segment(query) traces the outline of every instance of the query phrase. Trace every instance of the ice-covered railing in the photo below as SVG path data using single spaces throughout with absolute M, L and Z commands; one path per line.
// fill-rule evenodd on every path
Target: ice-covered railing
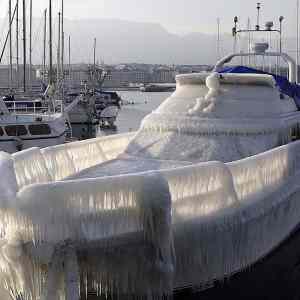
M 12 155 L 18 185 L 19 189 L 27 185 L 32 184 L 60 180 L 82 170 L 115 158 L 124 151 L 129 142 L 134 135 L 134 133 L 128 133 L 126 134 L 115 135 L 70 143 L 51 147 L 40 150 L 39 148 L 32 148 Z
M 300 140 L 269 151 L 234 163 L 208 162 L 169 170 L 153 171 L 129 175 L 49 183 L 45 167 L 40 161 L 35 149 L 12 156 L 2 153 L 0 157 L 0 170 L 7 175 L 0 184 L 1 190 L 6 191 L 0 195 L 2 220 L 1 224 L 2 244 L 0 251 L 0 270 L 4 275 L 0 278 L 8 280 L 11 288 L 20 291 L 33 290 L 30 285 L 34 271 L 30 267 L 33 261 L 39 260 L 49 267 L 49 277 L 46 281 L 51 286 L 45 291 L 58 290 L 57 274 L 63 274 L 66 281 L 77 270 L 86 272 L 93 266 L 92 283 L 101 293 L 116 292 L 116 287 L 124 294 L 136 293 L 140 295 L 146 289 L 153 297 L 156 292 L 161 295 L 169 292 L 169 281 L 172 276 L 171 248 L 174 242 L 176 261 L 174 277 L 174 287 L 192 284 L 203 284 L 229 275 L 247 267 L 263 257 L 282 242 L 299 225 L 300 204 L 298 200 L 300 195 L 300 166 L 298 162 L 300 147 Z M 77 160 L 77 169 L 95 164 L 95 160 Z M 76 264 L 76 255 L 84 256 L 84 263 Z M 148 265 L 154 265 L 156 270 L 147 272 Z M 141 234 L 147 238 L 139 244 Z M 18 193 L 17 185 L 24 187 Z M 38 163 L 35 169 L 33 162 L 37 159 Z M 157 257 L 166 257 L 161 262 Z M 14 274 L 21 274 L 17 279 Z M 79 285 L 73 284 L 74 290 Z M 19 249 L 29 249 L 24 252 Z M 17 253 L 17 258 L 11 259 Z
M 216 211 L 222 210 L 224 208 L 236 204 L 238 201 L 235 191 L 231 174 L 225 164 L 220 162 L 209 162 L 168 170 L 164 170 L 159 172 L 167 181 L 169 186 L 172 202 L 173 216 L 174 214 L 183 221 L 189 220 L 190 217 L 194 218 L 195 214 L 202 216 L 208 215 Z M 187 205 L 189 202 L 191 205 Z
M 14 162 L 14 166 L 17 182 L 20 189 L 27 185 L 38 183 L 43 183 L 48 182 L 52 180 L 51 174 L 47 168 L 44 158 L 39 148 L 32 148 L 13 154 L 12 158 Z
M 253 157 L 229 164 L 215 163 L 206 163 L 173 170 L 161 171 L 161 173 L 168 181 L 170 189 L 172 202 L 172 219 L 176 265 L 174 283 L 175 287 L 190 285 L 204 285 L 225 277 L 242 270 L 261 259 L 290 235 L 299 223 L 300 207 L 300 184 L 298 179 L 300 175 L 299 154 L 300 142 L 295 142 Z
M 299 162 L 300 156 L 300 142 L 297 141 L 257 155 L 238 161 L 232 162 L 227 164 L 232 174 L 235 186 L 239 199 L 243 199 L 252 195 L 256 195 L 260 193 L 264 193 L 264 195 L 268 192 L 272 192 L 281 186 L 284 181 L 298 170 L 300 166 Z
M 115 158 L 124 151 L 130 141 L 135 133 L 127 133 L 125 134 L 113 135 L 104 137 L 56 146 L 43 149 L 42 153 L 45 159 L 47 167 L 54 180 L 60 180 L 76 173 L 82 170 L 98 164 Z

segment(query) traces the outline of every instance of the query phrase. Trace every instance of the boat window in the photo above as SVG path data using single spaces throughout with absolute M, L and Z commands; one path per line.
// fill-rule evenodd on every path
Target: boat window
M 4 132 L 1 126 L 0 129 L 0 136 L 3 136 L 4 134 Z
M 9 126 L 5 126 L 5 130 L 7 135 L 10 136 L 18 136 L 27 135 L 27 130 L 25 126 L 23 125 L 7 125 Z
M 51 130 L 48 124 L 32 124 L 34 125 L 29 125 L 29 131 L 31 135 L 47 135 L 51 134 Z

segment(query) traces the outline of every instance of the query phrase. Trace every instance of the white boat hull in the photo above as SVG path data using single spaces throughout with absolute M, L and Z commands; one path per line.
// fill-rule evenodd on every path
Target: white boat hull
M 28 149 L 34 147 L 45 148 L 50 146 L 54 146 L 59 144 L 63 144 L 65 141 L 65 133 L 64 131 L 61 135 L 57 136 L 53 136 L 42 138 L 34 138 L 22 139 L 22 146 L 20 150 L 18 150 L 18 147 L 19 141 L 15 139 L 11 139 L 3 140 L 5 139 L 0 139 L 0 151 L 2 151 L 10 153 L 14 153 L 18 151 Z

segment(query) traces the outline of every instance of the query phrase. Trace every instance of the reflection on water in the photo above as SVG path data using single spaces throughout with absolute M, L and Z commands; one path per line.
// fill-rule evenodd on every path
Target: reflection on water
M 135 131 L 138 129 L 143 118 L 152 111 L 156 109 L 171 93 L 169 92 L 151 92 L 129 91 L 119 91 L 118 93 L 124 101 L 130 103 L 122 106 L 116 122 L 117 130 L 109 130 L 107 129 L 103 130 L 97 129 L 97 135 L 100 136 L 114 134 L 119 133 L 123 133 L 131 131 Z

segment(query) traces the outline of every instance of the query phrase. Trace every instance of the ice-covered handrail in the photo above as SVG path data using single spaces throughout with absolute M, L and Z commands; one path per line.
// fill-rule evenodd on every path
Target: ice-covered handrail
M 125 133 L 127 134 L 122 134 L 103 137 L 70 143 L 42 149 L 42 153 L 46 163 L 49 172 L 54 180 L 60 180 L 84 169 L 115 158 L 124 151 L 129 142 L 135 133 Z
M 243 199 L 252 195 L 256 195 L 260 193 L 266 194 L 268 192 L 272 192 L 282 184 L 286 179 L 297 171 L 299 171 L 300 164 L 299 163 L 300 156 L 299 152 L 300 148 L 300 141 L 291 143 L 245 159 L 227 164 L 232 174 L 235 186 L 239 199 Z
M 18 152 L 12 155 L 12 159 L 14 160 L 14 167 L 18 185 L 19 189 L 27 185 L 38 183 L 43 183 L 51 181 L 51 176 L 46 166 L 45 161 L 43 157 L 39 148 L 33 148 Z
M 215 66 L 213 71 L 217 72 L 221 70 L 223 67 L 225 63 L 229 63 L 234 57 L 240 57 L 259 56 L 276 57 L 280 57 L 285 61 L 286 61 L 289 67 L 289 80 L 292 84 L 296 82 L 296 71 L 297 73 L 296 67 L 297 69 L 296 64 L 293 58 L 286 54 L 284 53 L 274 52 L 254 53 L 256 52 L 252 53 L 236 53 L 230 54 L 218 61 L 216 65 Z
M 201 163 L 169 170 L 163 170 L 159 172 L 167 181 L 169 185 L 172 201 L 172 214 L 175 215 L 183 221 L 189 220 L 190 217 L 195 218 L 195 214 L 199 217 L 208 215 L 234 205 L 238 205 L 238 198 L 235 192 L 232 176 L 229 170 L 225 164 L 220 162 L 210 162 L 206 163 Z M 187 203 L 191 204 L 188 210 L 187 208 Z
M 7 168 L 5 167 L 8 163 L 13 163 L 14 176 L 17 183 L 17 191 L 28 185 L 60 180 L 90 167 L 115 158 L 124 151 L 131 139 L 135 133 L 122 134 L 104 137 L 55 146 L 43 149 L 35 148 L 28 149 L 11 155 L 0 152 L 0 164 L 2 168 Z M 2 185 L 9 184 L 5 177 Z

